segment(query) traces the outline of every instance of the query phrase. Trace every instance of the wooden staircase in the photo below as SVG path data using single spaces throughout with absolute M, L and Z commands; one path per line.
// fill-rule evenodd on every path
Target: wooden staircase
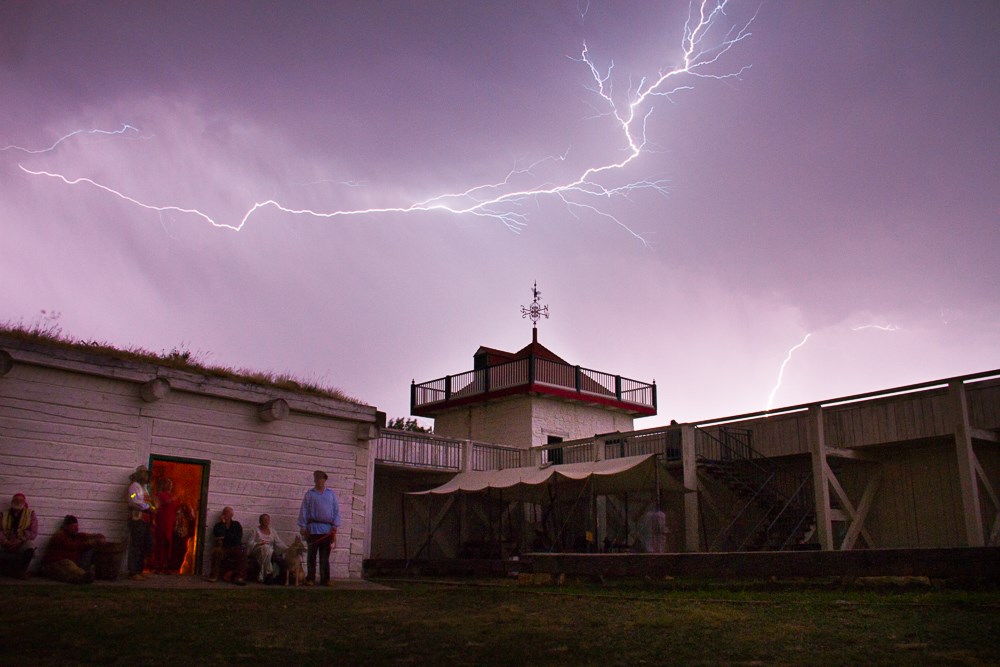
M 709 551 L 771 551 L 803 548 L 802 543 L 816 520 L 810 475 L 782 469 L 772 461 L 754 451 L 751 444 L 753 432 L 743 429 L 721 428 L 714 434 L 702 430 L 697 455 L 699 469 L 730 489 L 737 500 L 729 523 L 709 543 Z

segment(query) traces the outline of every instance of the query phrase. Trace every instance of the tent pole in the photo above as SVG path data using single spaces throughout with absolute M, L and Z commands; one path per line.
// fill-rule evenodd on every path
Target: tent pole
M 660 475 L 659 462 L 656 456 L 654 454 L 654 477 L 655 491 L 654 495 L 656 506 L 656 510 L 658 511 L 662 510 L 660 484 Z
M 598 552 L 598 534 L 597 511 L 597 502 L 596 491 L 594 481 L 594 475 L 591 478 L 591 494 L 592 516 L 592 522 L 593 552 Z
M 401 498 L 402 535 L 402 539 L 404 556 L 404 560 L 409 560 L 407 542 L 406 517 L 406 496 L 405 491 Z
M 624 494 L 624 516 L 625 538 L 625 545 L 628 546 L 629 544 L 629 517 L 628 494 L 627 490 Z

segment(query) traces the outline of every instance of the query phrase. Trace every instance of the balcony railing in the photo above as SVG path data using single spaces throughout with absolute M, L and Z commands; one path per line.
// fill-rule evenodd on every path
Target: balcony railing
M 372 444 L 372 455 L 376 463 L 381 464 L 446 471 L 474 470 L 478 471 L 514 468 L 526 465 L 526 450 L 508 446 L 443 437 L 425 433 L 390 429 L 382 429 L 379 437 Z
M 656 413 L 656 385 L 581 367 L 530 356 L 525 358 L 441 378 L 411 386 L 411 413 L 427 408 L 446 407 L 450 404 L 497 392 L 522 388 L 528 391 L 545 391 L 578 397 L 582 400 L 591 400 L 630 407 L 643 414 L 650 415 Z

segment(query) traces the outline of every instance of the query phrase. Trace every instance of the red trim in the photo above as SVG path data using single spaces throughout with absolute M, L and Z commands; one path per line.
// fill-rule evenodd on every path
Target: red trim
M 569 400 L 578 403 L 607 406 L 633 415 L 650 416 L 657 414 L 655 407 L 619 401 L 615 398 L 577 392 L 574 390 L 535 383 L 530 385 L 527 384 L 473 395 L 414 406 L 413 416 L 432 417 L 438 414 L 455 408 L 489 401 L 510 396 L 535 394 L 552 396 Z

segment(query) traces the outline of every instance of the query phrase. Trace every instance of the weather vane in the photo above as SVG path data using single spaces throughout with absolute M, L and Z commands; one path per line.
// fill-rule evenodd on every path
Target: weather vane
M 531 320 L 533 325 L 533 329 L 537 327 L 538 320 L 542 317 L 549 319 L 548 305 L 542 306 L 539 304 L 541 294 L 537 287 L 537 282 L 536 280 L 532 289 L 533 295 L 533 301 L 529 307 L 521 306 L 522 318 L 527 318 Z

